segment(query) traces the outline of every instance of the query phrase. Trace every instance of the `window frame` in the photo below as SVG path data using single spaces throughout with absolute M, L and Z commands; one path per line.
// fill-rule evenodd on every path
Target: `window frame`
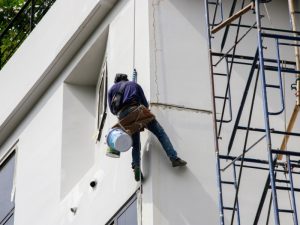
M 136 192 L 124 203 L 112 217 L 105 225 L 118 225 L 118 220 L 121 215 L 133 204 L 134 204 L 135 201 L 137 205 L 137 192 Z M 138 210 L 138 207 L 137 208 Z
M 100 78 L 97 87 L 98 102 L 97 109 L 97 125 L 98 133 L 97 140 L 100 141 L 102 135 L 102 131 L 106 120 L 107 114 L 107 87 L 108 83 L 107 74 L 108 74 L 107 69 L 107 57 L 104 58 L 102 69 L 101 67 Z M 102 109 L 101 115 L 100 113 L 100 109 Z M 103 86 L 103 90 L 102 88 Z

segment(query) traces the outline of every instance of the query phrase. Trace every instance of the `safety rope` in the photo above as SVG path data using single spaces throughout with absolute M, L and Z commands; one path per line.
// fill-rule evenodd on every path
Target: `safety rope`
M 267 5 L 266 3 L 262 4 L 264 5 L 265 11 L 270 24 L 271 28 L 274 28 L 271 21 L 271 17 L 268 10 Z
M 136 0 L 133 0 L 133 50 L 132 54 L 133 72 L 132 81 L 137 82 L 136 60 L 135 56 L 136 42 Z M 140 166 L 139 176 L 139 180 L 137 194 L 137 198 L 140 215 L 138 219 L 138 224 L 141 225 L 142 225 L 142 200 L 143 200 L 142 196 L 143 192 L 142 185 L 142 174 L 141 167 L 142 169 L 141 154 L 141 142 L 139 142 L 140 160 L 139 166 Z
M 136 29 L 135 31 L 136 27 L 135 29 L 136 25 L 136 17 L 135 19 L 136 15 L 136 0 L 133 0 L 133 67 L 131 68 L 135 69 L 135 46 L 136 48 L 135 44 L 137 43 L 135 43 Z

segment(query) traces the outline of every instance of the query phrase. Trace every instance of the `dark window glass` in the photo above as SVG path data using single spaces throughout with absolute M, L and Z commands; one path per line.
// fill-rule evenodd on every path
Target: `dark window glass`
M 137 207 L 136 200 L 133 202 L 132 202 L 130 206 L 118 217 L 117 221 L 117 225 L 137 225 Z
M 7 216 L 3 221 L 3 223 L 0 223 L 0 225 L 14 225 L 14 213 L 12 210 L 12 213 Z
M 14 172 L 15 164 L 15 153 L 12 153 L 0 166 L 0 225 L 13 225 L 14 202 L 15 201 L 11 201 L 11 195 L 13 187 Z
M 106 225 L 138 225 L 137 216 L 137 201 L 135 193 L 119 210 L 113 217 Z

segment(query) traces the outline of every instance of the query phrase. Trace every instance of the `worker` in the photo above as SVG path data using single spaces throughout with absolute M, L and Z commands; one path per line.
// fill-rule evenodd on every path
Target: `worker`
M 142 176 L 140 165 L 140 132 L 145 128 L 149 130 L 157 137 L 170 160 L 173 167 L 180 167 L 185 166 L 187 162 L 178 157 L 176 152 L 168 136 L 148 108 L 149 106 L 144 94 L 143 90 L 140 85 L 135 82 L 129 81 L 126 74 L 117 73 L 115 77 L 114 84 L 110 89 L 108 93 L 108 103 L 111 112 L 118 117 L 119 122 L 113 127 L 120 127 L 128 133 L 132 138 L 132 167 L 136 181 L 139 181 Z M 116 99 L 119 101 L 116 109 Z M 119 94 L 123 95 L 120 97 L 115 97 Z

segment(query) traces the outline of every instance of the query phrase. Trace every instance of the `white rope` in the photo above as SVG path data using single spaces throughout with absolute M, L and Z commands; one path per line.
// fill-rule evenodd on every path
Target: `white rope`
M 266 3 L 263 4 L 266 12 L 267 16 L 268 19 L 271 27 L 274 28 L 272 24 L 271 17 L 268 10 Z
M 139 209 L 140 215 L 138 219 L 138 221 L 139 225 L 142 225 L 142 196 L 143 192 L 142 185 L 142 174 L 141 170 L 142 166 L 141 161 L 141 143 L 139 143 L 140 159 L 140 173 L 139 175 L 140 179 L 138 184 L 139 190 L 137 196 L 137 201 Z M 136 0 L 133 0 L 133 60 L 133 69 L 134 73 L 135 73 L 136 61 L 135 57 L 136 41 Z M 137 75 L 135 74 L 133 74 L 133 81 L 137 82 Z
M 135 16 L 136 12 L 136 0 L 133 0 L 133 69 L 135 69 L 135 49 L 136 45 L 135 47 L 136 31 L 136 17 L 135 19 L 136 15 Z

